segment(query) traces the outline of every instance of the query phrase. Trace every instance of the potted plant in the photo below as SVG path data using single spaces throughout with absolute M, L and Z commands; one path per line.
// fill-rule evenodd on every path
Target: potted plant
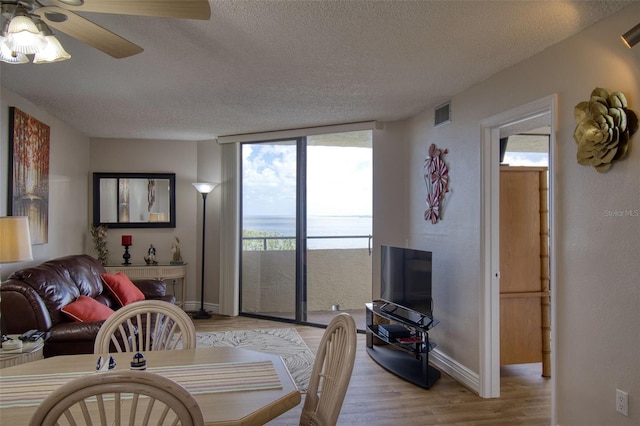
M 97 227 L 91 225 L 90 230 L 95 250 L 97 254 L 97 258 L 103 265 L 107 265 L 107 259 L 109 254 L 109 250 L 107 248 L 107 243 L 106 239 L 107 233 L 107 225 L 101 225 Z

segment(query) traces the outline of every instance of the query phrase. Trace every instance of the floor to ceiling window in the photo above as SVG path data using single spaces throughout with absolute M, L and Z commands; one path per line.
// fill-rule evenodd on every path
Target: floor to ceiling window
M 244 143 L 241 149 L 241 204 L 240 313 L 268 317 L 304 323 L 325 324 L 338 312 L 350 311 L 363 328 L 364 303 L 371 299 L 372 169 L 372 136 L 370 130 L 264 142 Z

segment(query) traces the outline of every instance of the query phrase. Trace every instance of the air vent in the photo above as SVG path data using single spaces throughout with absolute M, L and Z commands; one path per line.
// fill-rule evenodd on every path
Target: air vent
M 434 126 L 438 126 L 449 123 L 451 122 L 450 109 L 450 101 L 435 108 L 434 121 Z

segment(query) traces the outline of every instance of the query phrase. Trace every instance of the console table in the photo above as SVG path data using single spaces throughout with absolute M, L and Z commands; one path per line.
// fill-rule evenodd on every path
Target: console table
M 180 279 L 181 291 L 181 299 L 175 303 L 184 309 L 184 305 L 186 296 L 186 263 L 181 264 L 159 263 L 157 264 L 141 264 L 121 265 L 106 265 L 105 269 L 110 273 L 124 272 L 130 279 L 156 279 L 164 281 L 172 280 L 174 297 L 176 295 L 175 290 L 176 279 Z

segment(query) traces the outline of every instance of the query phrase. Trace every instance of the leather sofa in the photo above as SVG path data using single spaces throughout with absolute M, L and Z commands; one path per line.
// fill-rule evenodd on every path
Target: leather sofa
M 63 313 L 61 309 L 82 295 L 90 297 L 114 310 L 122 307 L 104 284 L 101 277 L 107 271 L 99 261 L 89 255 L 72 255 L 48 261 L 36 266 L 14 272 L 0 286 L 1 304 L 0 308 L 3 332 L 7 334 L 19 334 L 32 329 L 50 332 L 42 351 L 45 357 L 68 354 L 93 353 L 94 341 L 100 327 L 104 321 L 88 322 L 76 322 Z M 140 289 L 147 299 L 162 300 L 175 303 L 175 296 L 167 295 L 165 281 L 144 279 L 131 281 Z

